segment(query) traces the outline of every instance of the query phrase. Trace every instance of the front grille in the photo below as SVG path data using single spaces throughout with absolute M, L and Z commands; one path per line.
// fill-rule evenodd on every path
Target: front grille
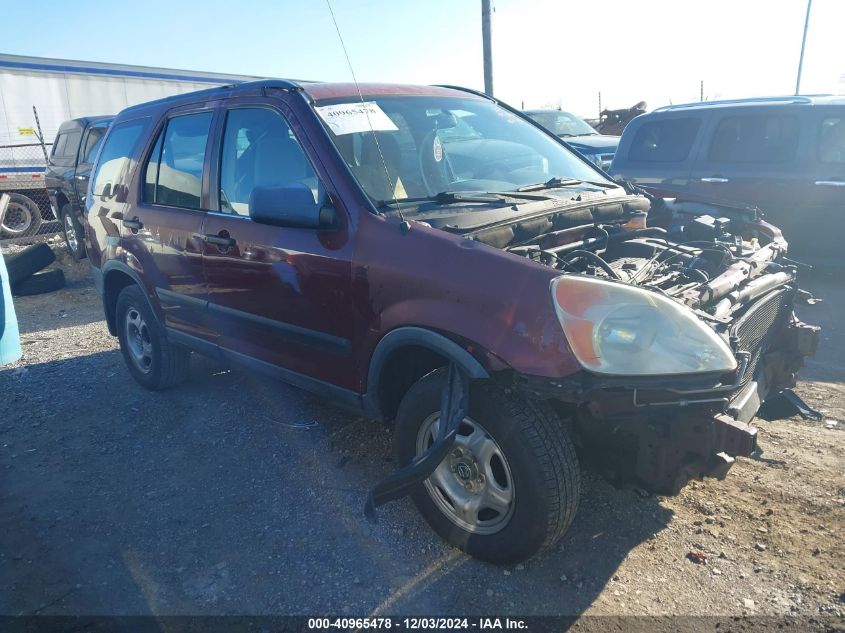
M 791 312 L 793 303 L 793 288 L 787 287 L 774 291 L 757 300 L 739 319 L 731 330 L 731 336 L 738 338 L 738 350 L 750 353 L 749 363 L 742 380 L 742 386 L 746 384 L 755 376 L 761 356 L 766 353 L 773 337 L 777 332 L 780 326 Z

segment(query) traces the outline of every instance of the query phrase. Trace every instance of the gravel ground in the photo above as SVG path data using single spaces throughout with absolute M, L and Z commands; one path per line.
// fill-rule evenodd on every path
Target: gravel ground
M 825 327 L 819 354 L 804 370 L 798 392 L 828 416 L 826 424 L 800 421 L 759 422 L 762 459 L 739 459 L 725 481 L 694 482 L 675 497 L 640 496 L 636 491 L 616 489 L 593 473 L 585 472 L 580 513 L 556 552 L 507 569 L 478 562 L 444 545 L 427 527 L 407 500 L 384 507 L 375 526 L 364 520 L 362 509 L 367 488 L 392 470 L 391 434 L 383 425 L 349 416 L 298 390 L 195 357 L 188 383 L 164 394 L 146 392 L 129 377 L 114 339 L 108 335 L 87 265 L 59 256 L 70 283 L 62 292 L 16 300 L 24 351 L 23 360 L 0 373 L 0 596 L 0 614 L 456 614 L 479 615 L 638 614 L 843 616 L 845 609 L 845 467 L 845 344 L 838 330 L 845 305 L 845 288 L 836 275 L 817 274 L 804 284 L 826 302 L 800 311 L 805 320 Z M 707 563 L 697 565 L 686 557 L 692 551 L 704 553 Z

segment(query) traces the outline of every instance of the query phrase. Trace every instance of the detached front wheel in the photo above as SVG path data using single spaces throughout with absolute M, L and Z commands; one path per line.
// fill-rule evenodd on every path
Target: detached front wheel
M 472 386 L 469 415 L 460 423 L 452 451 L 431 475 L 411 495 L 424 518 L 443 539 L 477 558 L 497 563 L 512 563 L 524 560 L 554 545 L 570 525 L 577 510 L 580 491 L 580 470 L 568 431 L 559 419 L 544 405 L 527 401 L 492 384 L 484 383 Z M 417 382 L 403 398 L 396 420 L 396 450 L 399 463 L 405 463 L 429 449 L 438 433 L 441 393 L 446 381 L 446 370 L 437 370 Z

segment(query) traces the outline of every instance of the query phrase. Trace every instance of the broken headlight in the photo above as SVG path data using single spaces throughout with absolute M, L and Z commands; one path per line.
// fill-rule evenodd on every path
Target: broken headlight
M 621 375 L 659 375 L 733 371 L 737 365 L 731 350 L 722 338 L 684 306 L 664 296 L 633 286 L 583 276 L 567 275 L 553 279 L 551 286 L 552 299 L 559 320 L 573 353 L 584 368 L 597 373 Z

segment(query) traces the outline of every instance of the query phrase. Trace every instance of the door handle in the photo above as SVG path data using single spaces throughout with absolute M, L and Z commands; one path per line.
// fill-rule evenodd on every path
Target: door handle
M 230 248 L 236 245 L 236 240 L 229 236 L 228 232 L 222 231 L 221 234 L 206 234 L 202 237 L 204 242 L 222 247 Z
M 721 177 L 702 177 L 699 181 L 706 183 L 725 183 L 729 182 L 729 179 Z
M 841 187 L 845 187 L 845 181 L 837 180 L 816 180 L 814 185 L 821 186 L 828 186 Z
M 129 220 L 123 220 L 123 226 L 130 229 L 135 230 L 139 230 L 143 228 L 143 223 L 136 217 Z

